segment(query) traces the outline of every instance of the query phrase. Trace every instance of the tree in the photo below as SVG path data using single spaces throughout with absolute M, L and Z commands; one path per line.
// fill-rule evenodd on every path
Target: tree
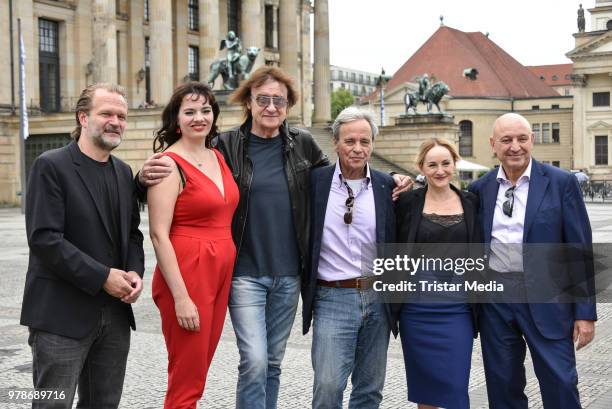
M 332 93 L 331 98 L 331 110 L 332 120 L 334 120 L 341 111 L 345 108 L 353 104 L 353 97 L 351 93 L 347 89 L 343 88 L 339 88 Z

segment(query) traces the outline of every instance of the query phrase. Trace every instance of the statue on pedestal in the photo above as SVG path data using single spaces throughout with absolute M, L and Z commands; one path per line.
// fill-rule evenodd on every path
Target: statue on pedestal
M 418 92 L 407 92 L 404 98 L 405 106 L 405 114 L 408 115 L 412 112 L 418 115 L 417 108 L 419 102 L 426 104 L 427 109 L 427 113 L 431 113 L 434 104 L 437 108 L 439 113 L 443 113 L 439 105 L 440 100 L 450 91 L 448 87 L 444 82 L 439 81 L 432 85 L 430 85 L 429 75 L 425 74 L 417 79 L 419 86 Z
M 230 31 L 226 39 L 222 39 L 220 49 L 228 48 L 227 54 L 226 58 L 216 60 L 210 66 L 210 74 L 208 80 L 209 84 L 212 88 L 217 77 L 221 74 L 223 81 L 223 86 L 225 90 L 232 90 L 238 87 L 240 80 L 249 78 L 250 73 L 260 50 L 258 47 L 248 47 L 245 54 L 241 54 L 242 50 L 241 42 L 234 32 Z

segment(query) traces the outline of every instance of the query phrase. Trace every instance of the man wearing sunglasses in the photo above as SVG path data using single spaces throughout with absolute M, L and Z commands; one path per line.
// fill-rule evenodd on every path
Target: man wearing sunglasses
M 377 243 L 394 242 L 395 224 L 392 193 L 395 184 L 390 176 L 372 169 L 368 164 L 377 130 L 372 114 L 350 106 L 340 113 L 332 126 L 335 149 L 338 155 L 337 164 L 312 170 L 311 187 L 313 208 L 311 224 L 312 241 L 310 274 L 304 288 L 303 321 L 304 334 L 308 332 L 313 318 L 312 362 L 314 371 L 313 408 L 341 408 L 348 377 L 352 374 L 352 389 L 349 408 L 375 408 L 380 405 L 386 369 L 386 359 L 390 330 L 390 318 L 386 306 L 372 288 L 374 277 L 362 260 L 367 247 Z
M 501 166 L 485 175 L 471 185 L 469 189 L 479 195 L 481 220 L 485 243 L 490 245 L 489 262 L 489 277 L 513 289 L 505 299 L 506 303 L 483 302 L 480 309 L 479 326 L 490 408 L 528 408 L 528 401 L 524 391 L 526 383 L 524 361 L 528 345 L 540 387 L 544 408 L 580 408 L 574 347 L 581 349 L 594 338 L 594 322 L 597 318 L 594 294 L 592 262 L 588 256 L 592 242 L 591 227 L 576 178 L 568 172 L 539 162 L 531 156 L 534 138 L 529 122 L 520 115 L 509 112 L 496 120 L 490 142 L 493 151 L 501 162 Z M 576 253 L 585 258 L 569 265 L 560 249 L 569 243 L 585 251 Z M 555 288 L 583 288 L 585 296 L 579 300 L 562 298 Z

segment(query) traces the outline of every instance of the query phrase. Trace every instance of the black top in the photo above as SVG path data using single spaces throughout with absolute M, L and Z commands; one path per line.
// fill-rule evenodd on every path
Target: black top
M 90 187 L 94 193 L 97 202 L 103 216 L 108 221 L 108 225 L 111 235 L 111 239 L 115 250 L 112 259 L 111 267 L 119 268 L 121 264 L 121 252 L 119 214 L 119 201 L 117 179 L 114 167 L 112 161 L 100 162 L 93 159 L 79 151 L 83 158 L 83 165 L 89 169 L 90 174 L 95 175 L 96 184 Z
M 248 153 L 253 166 L 253 174 L 248 207 L 248 216 L 245 231 L 243 244 L 239 251 L 234 274 L 238 276 L 246 275 L 253 276 L 278 275 L 298 275 L 300 271 L 299 261 L 300 261 L 294 225 L 291 210 L 291 200 L 283 160 L 283 139 L 279 137 L 269 138 L 261 138 L 251 133 L 249 136 Z

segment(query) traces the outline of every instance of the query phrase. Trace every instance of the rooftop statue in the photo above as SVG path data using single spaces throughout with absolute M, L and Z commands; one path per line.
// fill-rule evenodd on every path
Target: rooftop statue
M 585 30 L 585 23 L 584 10 L 582 6 L 582 4 L 580 4 L 577 13 L 578 15 L 577 20 L 578 28 L 579 32 L 584 32 Z

